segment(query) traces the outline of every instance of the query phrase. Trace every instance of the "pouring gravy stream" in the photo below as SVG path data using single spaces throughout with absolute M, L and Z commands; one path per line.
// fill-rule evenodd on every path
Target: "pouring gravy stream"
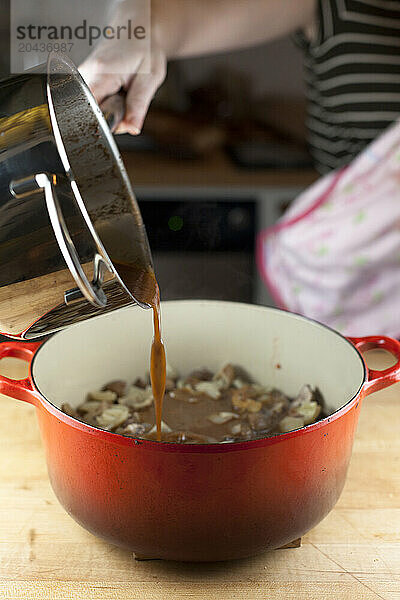
M 157 435 L 157 440 L 161 442 L 161 436 L 162 408 L 166 382 L 166 358 L 164 344 L 161 335 L 160 302 L 160 296 L 159 289 L 153 269 L 143 270 L 138 269 L 133 266 L 123 263 L 116 263 L 115 265 L 125 285 L 132 294 L 138 301 L 151 307 L 153 314 L 153 321 L 154 335 L 151 349 L 150 370 L 150 376 L 154 400 Z

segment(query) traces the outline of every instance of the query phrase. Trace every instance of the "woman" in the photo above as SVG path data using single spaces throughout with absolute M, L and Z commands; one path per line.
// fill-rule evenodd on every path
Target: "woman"
M 376 142 L 372 143 L 400 115 L 400 1 L 389 0 L 210 0 L 158 0 L 152 2 L 152 71 L 151 75 L 135 74 L 143 59 L 126 45 L 111 53 L 103 44 L 81 67 L 99 102 L 123 87 L 127 92 L 126 113 L 120 132 L 139 133 L 152 97 L 164 78 L 168 59 L 238 48 L 267 41 L 291 33 L 303 48 L 308 98 L 308 143 L 316 168 L 322 173 L 332 172 L 303 194 L 291 207 L 276 229 L 259 238 L 258 265 L 278 305 L 304 314 L 331 325 L 348 335 L 366 335 L 370 332 L 400 336 L 400 195 L 400 124 L 396 124 Z M 129 15 L 135 3 L 127 0 L 119 6 L 125 17 Z M 118 75 L 122 64 L 127 75 Z
M 98 48 L 80 68 L 99 101 L 123 88 L 127 91 L 126 114 L 118 132 L 139 133 L 152 98 L 165 77 L 167 60 L 223 51 L 262 43 L 292 33 L 304 49 L 305 76 L 308 93 L 308 140 L 311 154 L 319 171 L 326 172 L 348 163 L 353 158 L 400 114 L 400 2 L 391 0 L 256 0 L 152 0 L 152 31 L 151 74 L 135 75 L 143 59 L 138 52 L 130 51 L 129 42 L 116 41 L 113 49 L 113 42 L 109 40 Z M 121 22 L 135 14 L 135 0 L 126 0 L 119 4 L 119 17 Z

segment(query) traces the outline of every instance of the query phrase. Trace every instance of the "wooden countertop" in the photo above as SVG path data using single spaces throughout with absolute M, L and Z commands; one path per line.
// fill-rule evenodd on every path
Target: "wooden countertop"
M 214 187 L 214 186 L 258 188 L 277 187 L 306 187 L 318 178 L 318 174 L 311 169 L 295 170 L 261 169 L 250 170 L 237 167 L 232 162 L 223 152 L 216 152 L 204 159 L 190 160 L 179 160 L 159 155 L 143 152 L 123 151 L 122 156 L 128 173 L 134 187 L 139 186 L 201 186 Z
M 347 483 L 338 505 L 325 520 L 305 537 L 301 548 L 275 551 L 250 559 L 228 563 L 202 564 L 182 564 L 157 561 L 142 562 L 134 561 L 131 554 L 98 540 L 75 523 L 59 505 L 50 487 L 34 409 L 26 404 L 0 396 L 0 598 L 6 600 L 137 600 L 177 600 L 185 598 L 211 600 L 400 600 L 400 386 L 396 385 L 366 399 L 363 406 Z M 3 359 L 1 369 L 3 374 L 23 377 L 23 367 L 13 359 Z

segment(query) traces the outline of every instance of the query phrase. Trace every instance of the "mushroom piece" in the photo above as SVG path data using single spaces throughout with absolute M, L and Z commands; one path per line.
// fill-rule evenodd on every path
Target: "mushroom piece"
M 304 402 L 299 406 L 297 407 L 295 412 L 293 416 L 297 416 L 298 415 L 303 418 L 305 426 L 314 422 L 315 422 L 318 417 L 320 413 L 321 409 L 320 405 L 317 402 L 313 401 L 311 402 Z
M 306 402 L 310 402 L 314 400 L 315 400 L 316 390 L 306 383 L 305 385 L 303 385 L 295 399 L 293 401 L 292 406 L 298 406 L 303 403 Z
M 201 369 L 197 369 L 191 372 L 188 377 L 184 380 L 185 385 L 189 385 L 193 387 L 198 383 L 205 381 L 210 381 L 213 379 L 213 375 L 206 367 Z
M 129 406 L 135 410 L 142 410 L 152 405 L 153 401 L 153 397 L 152 393 L 151 386 L 148 386 L 144 389 L 135 386 L 131 386 L 128 390 L 126 395 L 120 398 L 119 399 L 119 403 L 123 405 Z
M 132 437 L 142 436 L 146 434 L 150 430 L 152 426 L 147 423 L 136 423 L 132 422 L 124 427 L 119 427 L 116 432 L 120 434 L 125 435 Z
M 148 387 L 148 382 L 147 382 L 143 379 L 139 377 L 134 381 L 133 386 L 142 389 L 146 389 L 147 385 Z
M 213 378 L 214 381 L 218 381 L 222 383 L 222 388 L 227 388 L 231 386 L 236 377 L 235 368 L 232 364 L 226 364 L 223 368 L 218 371 Z
M 102 391 L 110 391 L 116 394 L 117 398 L 123 396 L 126 390 L 127 386 L 127 382 L 122 380 L 116 380 L 110 382 L 103 387 Z
M 241 423 L 234 423 L 231 427 L 231 431 L 232 435 L 238 435 L 241 433 L 242 425 Z
M 195 385 L 195 390 L 202 393 L 206 394 L 214 399 L 219 399 L 221 396 L 221 389 L 224 385 L 220 381 L 217 380 L 213 381 L 203 381 Z
M 90 400 L 101 402 L 105 402 L 112 403 L 117 399 L 117 395 L 114 391 L 108 390 L 105 390 L 101 391 L 89 391 L 87 399 Z
M 247 412 L 252 413 L 256 413 L 260 411 L 262 407 L 261 402 L 252 398 L 247 395 L 247 385 L 246 387 L 234 391 L 232 395 L 232 400 L 231 400 L 233 408 L 237 410 L 240 413 Z
M 280 421 L 279 426 L 279 430 L 283 433 L 292 431 L 300 428 L 304 426 L 304 420 L 300 417 L 286 416 Z
M 226 412 L 222 411 L 222 412 L 212 414 L 207 417 L 208 420 L 214 424 L 221 425 L 219 424 L 224 424 L 234 419 L 238 419 L 239 415 L 236 413 L 230 412 Z
M 276 404 L 283 403 L 287 405 L 289 404 L 289 398 L 284 394 L 280 391 L 275 389 L 270 389 L 263 387 L 261 393 L 257 399 L 262 402 L 264 406 L 271 407 L 275 406 Z
M 122 424 L 129 416 L 129 411 L 127 407 L 122 405 L 114 405 L 104 411 L 102 414 L 97 416 L 96 419 L 99 426 L 105 429 L 111 430 L 116 428 Z
M 80 414 L 84 415 L 90 418 L 100 414 L 110 406 L 109 403 L 91 400 L 88 400 L 79 406 L 77 410 Z
M 71 417 L 79 419 L 80 416 L 79 415 L 77 411 L 68 403 L 64 403 L 63 405 L 62 403 L 61 409 L 64 413 Z
M 182 379 L 178 379 L 176 382 L 176 389 L 182 389 L 189 390 L 193 392 L 194 392 L 194 389 L 191 384 L 186 382 L 186 380 Z

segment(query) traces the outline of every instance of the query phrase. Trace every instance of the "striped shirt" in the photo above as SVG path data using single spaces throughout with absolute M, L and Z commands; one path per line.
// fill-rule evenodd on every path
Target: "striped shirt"
M 317 168 L 322 174 L 347 164 L 370 142 L 400 115 L 400 0 L 318 0 L 317 32 L 312 40 L 308 41 L 304 34 L 297 34 L 296 38 L 303 48 L 308 102 L 307 121 L 309 150 Z

